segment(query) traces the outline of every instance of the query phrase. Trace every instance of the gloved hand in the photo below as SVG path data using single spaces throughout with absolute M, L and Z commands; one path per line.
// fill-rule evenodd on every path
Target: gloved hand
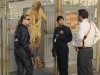
M 51 52 L 52 52 L 52 56 L 55 57 L 56 57 L 56 53 L 55 46 L 53 46 Z

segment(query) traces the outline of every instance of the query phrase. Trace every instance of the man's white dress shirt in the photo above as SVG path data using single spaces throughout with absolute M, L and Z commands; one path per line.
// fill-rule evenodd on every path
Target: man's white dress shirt
M 82 41 L 84 37 L 87 33 L 89 34 L 87 35 L 87 38 L 84 40 L 85 43 L 84 43 L 84 46 L 86 46 L 86 47 L 92 47 L 93 44 L 95 44 L 100 39 L 100 32 L 94 23 L 90 21 L 91 23 L 88 22 L 89 21 L 88 19 L 83 19 L 81 23 L 79 23 L 78 35 L 77 35 L 77 38 L 75 39 L 75 41 L 74 41 L 74 46 L 76 46 L 76 47 L 82 47 L 83 45 Z M 90 29 L 90 32 L 88 33 L 89 29 Z M 91 25 L 91 29 L 90 29 L 90 25 Z M 92 23 L 92 24 L 91 24 Z

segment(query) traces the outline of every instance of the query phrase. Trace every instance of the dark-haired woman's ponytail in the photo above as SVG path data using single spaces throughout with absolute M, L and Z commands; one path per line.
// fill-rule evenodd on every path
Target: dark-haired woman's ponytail
M 21 23 L 22 23 L 20 19 L 18 22 L 17 28 Z
M 23 21 L 23 19 L 24 19 L 28 16 L 30 15 L 24 14 L 23 14 L 18 22 L 17 29 L 19 26 L 20 25 L 21 25 Z

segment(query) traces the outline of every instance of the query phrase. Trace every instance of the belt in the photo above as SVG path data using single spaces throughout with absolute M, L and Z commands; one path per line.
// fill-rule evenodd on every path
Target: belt
M 90 48 L 92 47 L 78 47 L 78 49 L 81 49 Z

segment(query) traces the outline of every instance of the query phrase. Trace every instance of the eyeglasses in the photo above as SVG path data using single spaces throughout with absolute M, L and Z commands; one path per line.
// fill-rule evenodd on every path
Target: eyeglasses
M 29 21 L 31 19 L 25 19 Z

